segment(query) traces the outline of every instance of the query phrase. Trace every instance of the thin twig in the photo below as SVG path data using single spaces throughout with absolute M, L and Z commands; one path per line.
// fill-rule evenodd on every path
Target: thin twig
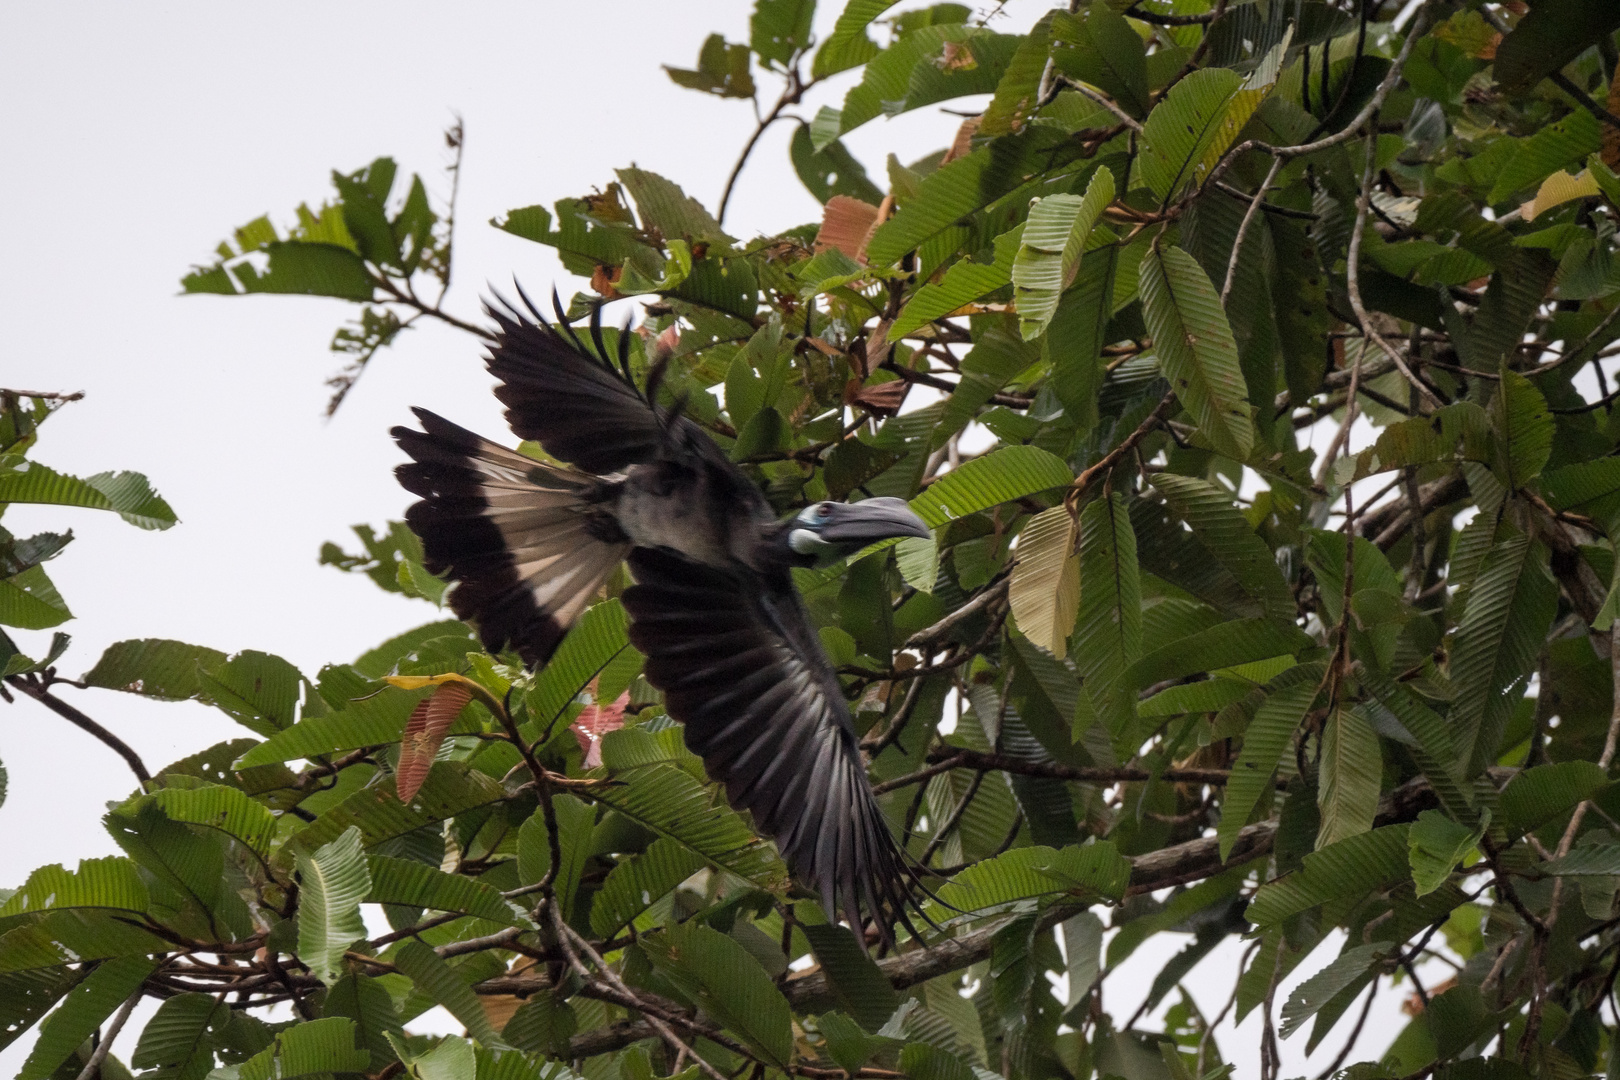
M 626 985 L 588 941 L 568 926 L 554 906 L 551 913 L 558 936 L 571 965 L 581 977 L 589 981 L 591 977 L 569 943 L 576 945 L 588 955 L 610 985 L 634 1002 L 639 997 Z M 670 1044 L 686 1054 L 713 1080 L 729 1080 L 703 1058 L 695 1053 L 665 1022 L 651 1012 L 643 1010 L 643 1014 L 654 1029 Z
M 767 129 L 777 121 L 784 118 L 782 114 L 785 107 L 798 103 L 805 92 L 820 80 L 813 78 L 807 83 L 802 82 L 797 67 L 797 56 L 790 63 L 785 87 L 772 109 L 763 117 L 758 119 L 756 128 L 749 138 L 728 176 L 718 208 L 716 222 L 723 225 L 731 196 L 737 181 L 754 148 Z
M 1111 99 L 1080 82 L 1059 74 L 1058 81 L 1107 109 L 1127 127 L 1139 134 L 1143 130 L 1140 122 L 1123 111 L 1121 107 Z
M 1419 379 L 1406 362 L 1374 328 L 1364 305 L 1359 285 L 1359 259 L 1362 237 L 1366 224 L 1376 162 L 1377 130 L 1376 109 L 1369 118 L 1365 169 L 1356 204 L 1357 210 L 1355 221 L 1350 237 L 1346 268 L 1347 290 L 1352 308 L 1364 336 L 1374 341 L 1424 400 L 1433 408 L 1440 408 L 1443 404 L 1430 388 Z M 1355 386 L 1357 379 L 1353 374 L 1349 408 L 1351 414 L 1355 411 Z M 1358 354 L 1357 371 L 1362 360 Z M 1366 353 L 1363 345 L 1360 354 Z
M 1225 308 L 1234 283 L 1244 238 L 1266 194 L 1284 163 L 1282 157 L 1275 157 L 1268 173 L 1256 191 L 1245 214 L 1235 237 L 1224 283 L 1220 295 L 1221 308 Z
M 111 1049 L 116 1038 L 127 1022 L 135 1007 L 143 996 L 143 990 L 138 988 L 122 1005 L 100 1037 L 94 1050 L 86 1064 L 77 1076 L 76 1080 L 89 1080 L 97 1076 Z

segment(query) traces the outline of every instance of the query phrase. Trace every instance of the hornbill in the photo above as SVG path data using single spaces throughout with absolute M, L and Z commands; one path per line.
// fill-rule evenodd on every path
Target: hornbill
M 456 615 L 474 624 L 490 653 L 512 648 L 532 667 L 544 664 L 618 563 L 627 559 L 634 582 L 621 596 L 631 620 L 629 641 L 646 656 L 644 671 L 712 779 L 724 783 L 729 803 L 751 812 L 757 829 L 773 838 L 791 871 L 819 894 L 829 918 L 845 917 L 859 939 L 868 913 L 886 943 L 915 910 L 916 873 L 896 843 L 871 790 L 842 688 L 793 585 L 790 570 L 840 558 L 885 538 L 931 536 L 928 526 L 899 498 L 872 498 L 853 504 L 823 501 L 779 521 L 760 491 L 682 409 L 657 404 L 662 363 L 649 369 L 645 390 L 637 387 L 628 362 L 629 329 L 620 333 L 617 371 L 604 347 L 597 317 L 591 322 L 592 353 L 559 310 L 556 328 L 524 296 L 528 311 L 487 305 L 497 330 L 486 361 L 511 430 L 568 466 L 545 463 L 496 445 L 424 409 L 415 409 L 422 431 L 397 426 L 391 433 L 412 460 L 397 469 L 399 483 L 422 500 L 409 507 L 406 521 L 422 541 L 426 568 L 455 582 L 448 599 Z

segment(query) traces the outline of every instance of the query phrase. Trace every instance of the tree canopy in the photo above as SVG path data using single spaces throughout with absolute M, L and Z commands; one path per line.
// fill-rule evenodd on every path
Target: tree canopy
M 73 534 L 0 535 L 0 693 L 37 702 L 125 756 L 139 787 L 109 794 L 106 827 L 124 855 L 39 868 L 0 893 L 0 1047 L 36 1031 L 21 1077 L 250 1080 L 334 1074 L 447 1080 L 763 1080 L 768 1076 L 936 1080 L 1217 1080 L 1233 1070 L 1221 1023 L 1260 1010 L 1262 1076 L 1279 1075 L 1278 1039 L 1343 1044 L 1329 1070 L 1358 1078 L 1616 1075 L 1620 789 L 1611 779 L 1620 724 L 1620 387 L 1620 266 L 1615 239 L 1620 203 L 1620 6 L 1583 0 L 1091 0 L 1016 26 L 960 5 L 851 0 L 818 42 L 814 0 L 759 0 L 749 24 L 711 35 L 678 86 L 754 104 L 759 123 L 714 208 L 663 176 L 626 164 L 593 191 L 512 208 L 490 225 L 554 250 L 575 281 L 557 300 L 569 319 L 620 318 L 634 374 L 667 357 L 660 393 L 710 433 L 785 515 L 816 500 L 903 497 L 935 532 L 795 575 L 848 695 L 890 827 L 929 875 L 932 928 L 885 951 L 873 932 L 832 922 L 688 752 L 627 639 L 621 571 L 540 671 L 482 650 L 468 626 L 444 615 L 313 673 L 270 654 L 156 639 L 122 641 L 67 678 L 69 607 L 46 573 Z M 186 294 L 315 294 L 348 303 L 331 408 L 421 319 L 457 326 L 473 352 L 489 331 L 446 308 L 457 221 L 421 180 L 381 157 L 279 219 L 250 220 L 181 280 Z M 64 475 L 35 449 L 41 425 L 72 399 L 0 390 L 0 501 L 108 510 L 144 530 L 173 526 L 176 514 L 140 474 Z M 156 770 L 90 715 L 116 694 L 209 703 L 247 730 Z M 822 218 L 751 239 L 727 232 L 725 210 L 761 132 L 792 123 L 791 160 Z M 321 562 L 436 606 L 446 593 L 401 521 L 322 547 Z M 863 124 L 944 103 L 970 106 L 934 154 L 869 170 L 840 140 Z M 1138 947 L 1160 934 L 1187 935 L 1133 1015 L 1106 980 Z M 1215 1016 L 1185 989 L 1198 963 L 1233 935 L 1247 942 Z M 1404 1031 L 1363 1031 L 1377 993 L 1410 995 Z M 843 106 L 801 115 L 807 91 L 841 76 Z M 466 1036 L 411 1030 L 441 1006 Z M 139 1035 L 121 1031 L 143 997 L 161 1002 Z

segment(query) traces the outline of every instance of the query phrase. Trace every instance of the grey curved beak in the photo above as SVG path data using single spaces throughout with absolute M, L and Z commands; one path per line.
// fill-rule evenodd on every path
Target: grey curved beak
M 909 537 L 932 537 L 932 531 L 904 500 L 890 497 L 879 497 L 852 504 L 833 504 L 831 520 L 821 528 L 820 539 L 833 544 L 866 544 L 890 538 Z

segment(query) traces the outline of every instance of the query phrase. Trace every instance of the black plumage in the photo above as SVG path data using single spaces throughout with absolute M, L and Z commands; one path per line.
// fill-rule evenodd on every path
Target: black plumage
M 616 370 L 593 320 L 589 349 L 563 319 L 553 328 L 529 305 L 529 313 L 491 307 L 498 334 L 487 361 L 512 430 L 568 466 L 543 463 L 495 445 L 421 409 L 422 430 L 393 429 L 412 460 L 397 471 L 402 485 L 422 498 L 406 516 L 423 543 L 427 568 L 456 582 L 449 599 L 458 616 L 476 624 L 486 649 L 515 649 L 530 666 L 543 664 L 619 562 L 627 558 L 636 583 L 623 593 L 632 642 L 646 657 L 645 676 L 664 693 L 669 714 L 684 724 L 685 740 L 736 808 L 748 810 L 797 876 L 818 892 L 828 913 L 858 928 L 869 915 L 886 941 L 897 923 L 907 926 L 917 880 L 873 796 L 842 689 L 792 584 L 791 568 L 852 552 L 884 537 L 930 535 L 926 526 L 898 499 L 818 504 L 779 522 L 761 493 L 693 421 L 655 403 L 660 370 L 655 364 L 645 392 L 631 379 L 622 335 Z

